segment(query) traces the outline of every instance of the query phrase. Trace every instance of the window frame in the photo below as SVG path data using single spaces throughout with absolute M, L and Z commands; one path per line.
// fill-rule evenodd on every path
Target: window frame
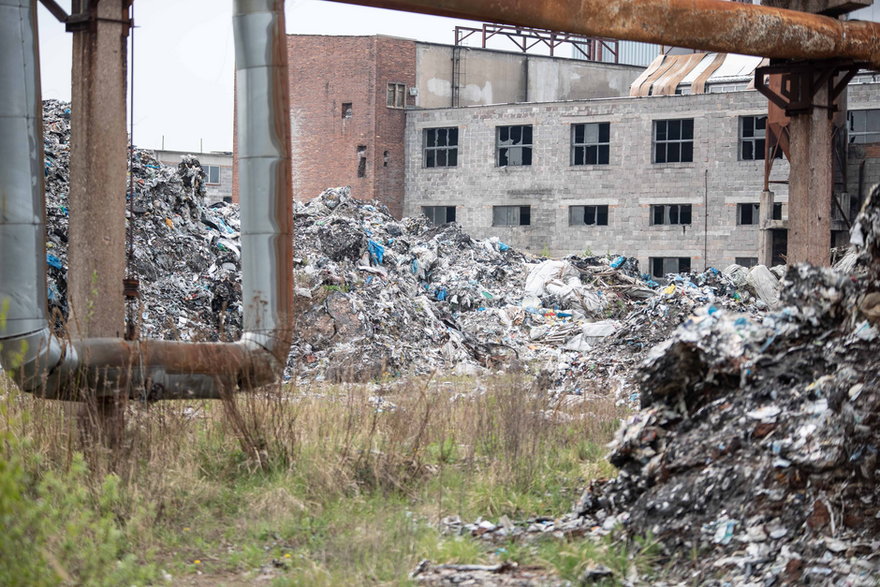
M 458 157 L 460 128 L 456 126 L 450 127 L 436 127 L 424 128 L 422 134 L 422 167 L 426 169 L 457 167 Z M 446 144 L 430 146 L 428 144 L 429 135 L 431 131 L 442 131 L 446 131 Z M 437 156 L 439 152 L 444 152 L 446 164 L 437 164 Z M 454 146 L 450 144 L 450 130 L 454 130 L 455 142 Z M 429 164 L 429 153 L 433 154 L 433 164 Z M 449 164 L 450 156 L 453 155 L 454 163 Z M 436 143 L 440 133 L 435 133 L 435 143 Z
M 650 204 L 650 226 L 688 226 L 693 224 L 693 204 Z M 663 209 L 662 218 L 663 221 L 657 222 L 657 214 L 656 209 Z M 682 222 L 682 213 L 685 208 L 687 209 L 687 214 L 688 222 Z M 675 221 L 672 220 L 674 215 Z
M 492 227 L 506 227 L 531 226 L 531 205 L 497 205 L 492 207 Z M 513 222 L 497 223 L 498 213 L 501 209 L 505 209 L 506 217 L 514 221 Z
M 499 125 L 495 127 L 495 143 L 496 167 L 524 167 L 531 166 L 533 161 L 534 139 L 534 125 L 530 124 L 523 124 L 521 125 Z M 520 129 L 520 144 L 515 144 L 511 137 L 514 128 Z M 519 163 L 511 163 L 511 152 L 515 150 L 519 152 Z M 508 132 L 508 139 L 503 142 L 501 137 L 504 132 Z M 505 151 L 504 157 L 507 161 L 502 165 L 502 150 Z M 526 143 L 526 128 L 529 140 Z
M 691 257 L 677 256 L 671 256 L 669 257 L 649 257 L 650 275 L 655 278 L 661 278 L 670 273 L 690 273 L 692 266 L 692 261 Z M 674 262 L 678 264 L 678 271 L 665 271 L 667 262 L 671 263 Z M 657 261 L 660 261 L 663 265 L 663 269 L 662 273 L 657 273 L 655 269 Z M 683 264 L 686 264 L 686 269 L 682 269 Z
M 694 163 L 694 118 L 683 118 L 681 119 L 672 119 L 652 120 L 652 163 L 657 164 L 682 163 Z M 670 123 L 679 123 L 678 138 L 670 138 Z M 676 160 L 670 160 L 669 155 L 672 146 L 677 148 L 678 155 Z M 684 159 L 684 145 L 688 145 L 689 157 Z M 663 161 L 659 156 L 661 146 L 663 150 Z M 664 138 L 660 138 L 660 131 L 662 125 Z M 684 138 L 686 127 L 690 138 Z
M 753 202 L 748 202 L 744 203 L 736 203 L 736 222 L 737 226 L 754 226 L 760 224 L 760 204 Z M 744 211 L 748 209 L 745 207 L 751 207 L 751 222 L 744 222 Z
M 609 222 L 609 206 L 606 204 L 584 204 L 582 205 L 571 205 L 568 207 L 569 211 L 569 226 L 608 226 Z M 584 218 L 584 222 L 575 222 L 574 219 L 576 216 L 578 207 L 582 209 L 580 215 Z M 589 209 L 592 209 L 592 222 L 586 222 Z
M 386 92 L 386 107 L 393 109 L 405 109 L 406 105 L 406 84 L 401 82 L 388 82 Z
M 610 165 L 610 122 L 589 122 L 585 123 L 571 123 L 570 166 Z M 596 141 L 587 141 L 587 127 L 596 126 Z M 590 149 L 594 149 L 594 161 L 587 161 Z M 578 128 L 582 128 L 582 141 L 577 141 Z M 578 153 L 582 162 L 578 162 Z M 603 133 L 606 140 L 602 141 Z
M 422 214 L 428 217 L 432 226 L 440 226 L 452 222 L 456 222 L 457 211 L 454 205 L 436 205 L 432 206 L 421 206 Z M 437 222 L 436 215 L 441 212 L 445 218 L 445 222 Z
M 201 167 L 205 174 L 205 185 L 221 185 L 221 166 L 217 165 L 212 165 L 202 164 Z M 215 169 L 216 173 L 217 181 L 211 181 L 211 169 Z
M 849 110 L 847 114 L 847 140 L 848 144 L 865 144 L 880 143 L 880 109 L 874 108 L 865 109 Z M 864 124 L 865 130 L 854 130 L 854 124 L 856 121 L 856 116 L 865 115 Z M 870 122 L 874 122 L 878 125 L 876 129 L 871 129 Z M 875 122 L 870 119 L 876 117 Z M 862 140 L 872 138 L 875 140 Z

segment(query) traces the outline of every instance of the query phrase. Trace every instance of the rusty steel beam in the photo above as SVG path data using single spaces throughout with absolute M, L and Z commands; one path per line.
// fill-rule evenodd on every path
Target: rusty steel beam
M 784 59 L 815 59 L 850 58 L 880 69 L 880 23 L 839 20 L 829 17 L 771 7 L 718 0 L 378 0 L 329 0 L 335 2 L 467 19 L 549 29 L 585 35 L 646 42 L 710 51 L 737 53 Z

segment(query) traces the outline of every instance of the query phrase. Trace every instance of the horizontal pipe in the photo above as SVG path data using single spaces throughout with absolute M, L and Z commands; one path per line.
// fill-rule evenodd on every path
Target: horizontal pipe
M 191 343 L 155 340 L 129 341 L 112 338 L 69 340 L 55 336 L 50 329 L 46 297 L 45 240 L 45 207 L 43 195 L 43 149 L 35 0 L 0 0 L 0 185 L 0 365 L 21 389 L 44 398 L 80 401 L 95 397 L 125 396 L 148 400 L 221 398 L 236 390 L 251 389 L 278 381 L 285 367 L 293 334 L 292 213 L 285 32 L 282 0 L 236 0 L 234 13 L 241 188 L 243 335 L 236 343 Z
M 637 41 L 711 51 L 757 55 L 772 58 L 803 60 L 845 58 L 880 68 L 880 24 L 871 22 L 840 21 L 830 17 L 771 7 L 719 0 L 329 0 L 337 2 L 458 18 L 540 28 L 585 35 Z

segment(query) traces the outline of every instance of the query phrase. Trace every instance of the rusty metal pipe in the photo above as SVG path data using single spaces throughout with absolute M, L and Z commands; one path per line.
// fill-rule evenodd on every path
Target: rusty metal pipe
M 849 58 L 880 69 L 880 24 L 871 22 L 841 21 L 829 17 L 765 6 L 718 0 L 329 0 L 337 2 L 443 16 L 542 28 L 586 35 L 646 42 L 710 51 L 750 54 L 773 58 L 798 59 Z
M 43 198 L 43 150 L 35 0 L 0 0 L 0 111 L 0 365 L 21 389 L 46 398 L 71 400 L 123 396 L 146 399 L 221 398 L 238 389 L 251 389 L 277 381 L 286 365 L 293 332 L 292 206 L 287 84 L 287 60 L 283 0 L 236 0 L 234 14 L 237 86 L 240 188 L 242 217 L 242 278 L 244 335 L 236 343 L 188 343 L 156 340 L 130 341 L 114 338 L 68 340 L 57 337 L 50 331 L 46 300 L 45 239 L 45 208 Z

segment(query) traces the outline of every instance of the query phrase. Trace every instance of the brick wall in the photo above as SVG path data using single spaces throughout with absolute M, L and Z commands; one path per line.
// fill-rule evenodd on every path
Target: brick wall
M 353 196 L 363 199 L 380 199 L 399 215 L 402 210 L 403 188 L 403 137 L 405 122 L 404 111 L 386 107 L 386 91 L 388 82 L 399 82 L 411 87 L 415 80 L 415 41 L 385 37 L 355 37 L 292 35 L 288 37 L 289 57 L 294 199 L 308 200 L 329 187 L 351 185 Z M 365 177 L 358 177 L 359 146 L 365 147 L 366 168 Z M 352 103 L 351 117 L 344 117 L 342 109 L 344 103 Z M 383 156 L 388 151 L 387 167 Z
M 737 226 L 737 203 L 757 203 L 763 186 L 763 161 L 740 161 L 738 157 L 738 116 L 766 113 L 766 100 L 755 91 L 724 94 L 603 99 L 560 103 L 529 104 L 416 111 L 408 112 L 407 147 L 406 214 L 418 214 L 424 205 L 456 205 L 458 222 L 477 237 L 497 236 L 508 243 L 537 252 L 544 250 L 556 255 L 590 251 L 595 254 L 618 253 L 637 257 L 643 270 L 648 270 L 648 257 L 691 257 L 692 269 L 701 270 L 704 265 L 724 267 L 738 257 L 757 257 L 758 226 Z M 694 159 L 692 163 L 652 164 L 653 120 L 694 118 Z M 570 124 L 583 122 L 611 122 L 610 165 L 570 166 Z M 533 164 L 528 167 L 496 167 L 495 126 L 510 124 L 533 124 L 534 134 Z M 441 126 L 459 126 L 459 165 L 455 168 L 426 169 L 422 167 L 421 140 L 423 129 Z M 653 226 L 650 220 L 651 204 L 692 204 L 691 225 Z M 532 225 L 524 227 L 492 227 L 492 205 L 532 205 Z M 609 206 L 609 226 L 569 226 L 568 207 L 601 203 Z M 787 161 L 777 161 L 772 179 L 786 179 L 788 170 Z M 785 185 L 776 186 L 777 201 L 787 201 Z

